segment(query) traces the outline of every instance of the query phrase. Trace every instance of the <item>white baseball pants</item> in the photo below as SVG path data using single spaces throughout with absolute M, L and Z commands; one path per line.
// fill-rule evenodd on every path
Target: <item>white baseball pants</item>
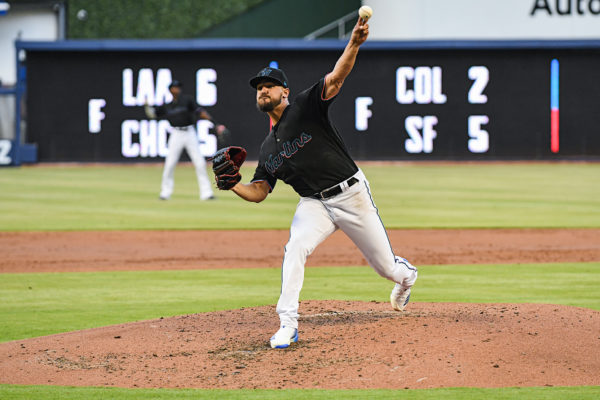
M 319 244 L 338 229 L 342 230 L 358 247 L 371 267 L 382 277 L 409 287 L 413 285 L 416 279 L 416 269 L 394 254 L 387 234 L 371 196 L 369 183 L 360 169 L 355 176 L 359 181 L 345 191 L 328 199 L 320 200 L 308 197 L 301 197 L 296 210 L 290 230 L 290 238 L 286 245 L 282 268 L 281 294 L 276 308 L 282 326 L 298 328 L 299 295 L 303 284 L 305 263 L 307 258 Z
M 198 139 L 195 128 L 191 125 L 183 129 L 170 128 L 170 136 L 168 140 L 168 153 L 165 159 L 165 163 L 162 178 L 160 197 L 168 199 L 172 195 L 174 187 L 174 176 L 175 168 L 181 156 L 183 149 L 186 150 L 195 168 L 199 187 L 199 196 L 201 200 L 205 200 L 213 196 L 213 191 L 206 170 L 206 162 L 200 151 Z

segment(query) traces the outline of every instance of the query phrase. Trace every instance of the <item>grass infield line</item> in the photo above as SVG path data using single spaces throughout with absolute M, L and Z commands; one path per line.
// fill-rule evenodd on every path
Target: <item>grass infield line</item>
M 39 386 L 0 385 L 0 397 L 4 400 L 46 399 L 75 400 L 102 400 L 106 399 L 135 400 L 211 399 L 248 400 L 270 400 L 289 399 L 302 400 L 306 399 L 327 400 L 347 399 L 352 400 L 372 399 L 383 400 L 436 400 L 443 399 L 496 400 L 533 399 L 556 400 L 572 399 L 583 400 L 594 400 L 600 397 L 600 386 L 550 387 L 496 388 L 456 388 L 401 390 L 316 390 L 312 389 L 266 390 L 218 390 L 172 389 L 132 389 L 85 387 Z
M 0 321 L 0 342 L 149 319 L 214 311 L 276 304 L 279 293 L 280 268 L 259 269 L 144 271 L 24 274 L 3 274 L 0 286 Z M 600 310 L 600 299 L 596 293 L 600 283 L 600 262 L 588 263 L 419 266 L 419 278 L 410 299 L 416 302 L 521 303 L 547 303 L 568 305 Z M 357 267 L 329 267 L 307 268 L 301 300 L 346 300 L 387 302 L 393 284 L 379 277 L 369 266 Z

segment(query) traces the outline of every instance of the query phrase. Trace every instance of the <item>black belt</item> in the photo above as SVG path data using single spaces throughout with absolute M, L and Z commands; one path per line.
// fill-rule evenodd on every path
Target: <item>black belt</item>
M 343 192 L 343 182 L 330 188 L 310 196 L 310 197 L 321 200 L 329 198 L 339 194 Z M 349 188 L 359 181 L 356 177 L 350 177 L 346 182 Z

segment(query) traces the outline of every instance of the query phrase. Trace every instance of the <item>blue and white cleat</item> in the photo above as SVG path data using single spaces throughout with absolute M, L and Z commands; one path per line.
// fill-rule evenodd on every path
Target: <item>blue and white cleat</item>
M 395 284 L 394 288 L 390 296 L 390 301 L 393 309 L 399 311 L 403 311 L 408 303 L 409 303 L 410 297 L 411 288 L 405 288 L 400 284 Z
M 397 264 L 401 264 L 409 273 L 409 277 L 405 278 L 402 284 L 396 283 L 390 295 L 390 301 L 393 309 L 399 311 L 403 311 L 409 302 L 410 299 L 411 289 L 417 279 L 418 273 L 417 268 L 410 264 L 406 259 L 396 256 L 395 260 Z
M 297 329 L 283 326 L 271 337 L 270 342 L 271 348 L 285 348 L 289 347 L 291 343 L 297 343 L 299 338 Z

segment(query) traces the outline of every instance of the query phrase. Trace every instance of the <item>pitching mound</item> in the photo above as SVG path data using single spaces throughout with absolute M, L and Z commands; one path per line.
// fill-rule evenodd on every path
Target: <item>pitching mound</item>
M 106 327 L 0 344 L 0 374 L 2 383 L 94 386 L 194 388 L 325 388 L 329 389 L 471 387 L 539 386 L 548 385 L 600 385 L 600 312 L 574 307 L 534 304 L 493 304 L 411 303 L 406 313 L 393 312 L 386 302 L 306 301 L 301 303 L 300 342 L 285 350 L 273 350 L 268 347 L 268 338 L 278 329 L 278 320 L 273 306 L 199 314 Z

